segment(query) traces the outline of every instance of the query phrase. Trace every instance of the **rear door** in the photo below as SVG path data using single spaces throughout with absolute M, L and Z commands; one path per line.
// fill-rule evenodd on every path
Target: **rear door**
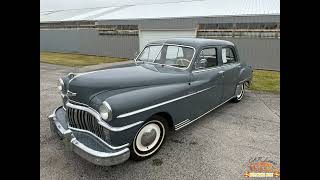
M 241 67 L 237 56 L 234 47 L 230 46 L 226 46 L 221 48 L 221 54 L 222 64 L 221 69 L 223 73 L 223 96 L 222 100 L 223 102 L 228 100 L 234 96 L 238 78 L 237 78 Z

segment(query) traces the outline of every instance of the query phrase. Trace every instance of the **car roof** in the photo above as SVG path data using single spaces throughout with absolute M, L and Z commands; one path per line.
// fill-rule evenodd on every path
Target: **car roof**
M 225 45 L 223 46 L 229 45 L 233 46 L 235 45 L 231 42 L 223 40 L 213 39 L 194 38 L 193 38 L 172 38 L 168 39 L 154 41 L 147 44 L 164 44 L 162 43 L 173 44 L 182 45 L 191 46 L 195 48 L 199 48 L 203 46 L 215 46 Z

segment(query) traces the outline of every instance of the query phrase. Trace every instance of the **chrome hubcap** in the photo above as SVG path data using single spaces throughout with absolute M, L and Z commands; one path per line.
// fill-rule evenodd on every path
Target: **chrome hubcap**
M 238 85 L 236 91 L 236 95 L 237 99 L 241 99 L 243 94 L 243 89 L 244 91 L 242 83 L 241 85 Z
M 153 143 L 156 137 L 156 131 L 153 129 L 152 128 L 150 132 L 145 132 L 142 136 L 141 140 L 141 144 L 144 146 L 148 146 L 152 144 L 152 141 Z
M 160 134 L 161 132 L 160 128 L 157 124 L 153 123 L 151 123 L 142 128 L 138 135 L 136 139 L 136 146 L 139 151 L 147 151 L 151 149 L 156 145 L 160 138 Z

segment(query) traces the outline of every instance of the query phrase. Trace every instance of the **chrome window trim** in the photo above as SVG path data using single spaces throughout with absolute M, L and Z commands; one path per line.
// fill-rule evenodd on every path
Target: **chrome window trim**
M 144 62 L 148 63 L 161 65 L 168 66 L 179 69 L 184 70 L 185 70 L 189 69 L 192 63 L 195 56 L 196 50 L 194 47 L 186 45 L 178 44 L 162 43 L 164 44 L 149 44 L 144 47 L 144 48 L 137 56 L 134 60 L 135 63 L 139 62 L 137 60 L 139 56 L 140 58 L 140 55 L 145 49 L 146 48 L 149 46 L 159 46 L 163 45 L 162 46 L 156 57 L 152 62 L 142 61 L 140 62 Z M 154 63 L 154 62 L 162 50 L 162 49 L 165 45 L 181 47 L 184 47 L 193 49 L 193 55 L 188 66 L 189 67 L 183 68 L 181 68 L 165 64 Z
M 187 119 L 175 125 L 174 124 L 175 130 L 178 130 L 188 125 L 204 116 L 214 110 L 227 102 L 233 98 L 235 97 L 233 95 L 232 97 L 222 103 L 218 105 L 212 109 L 203 114 L 196 118 L 192 120 Z
M 207 88 L 206 88 L 196 92 L 189 94 L 176 98 L 160 103 L 150 106 L 140 109 L 126 113 L 122 114 L 117 116 L 117 118 L 122 118 L 130 116 L 136 114 L 152 109 L 169 103 L 185 98 L 202 92 L 210 89 L 216 86 L 212 86 Z
M 128 147 L 129 145 L 129 143 L 123 144 L 125 145 L 117 146 L 113 146 L 107 143 L 99 137 L 93 133 L 89 131 L 81 129 L 76 128 L 69 126 L 68 127 L 69 129 L 75 131 L 86 133 L 87 133 L 93 136 L 97 139 L 102 143 L 110 148 L 114 150 L 121 149 L 125 147 Z
M 211 70 L 218 69 L 228 66 L 235 65 L 237 63 L 240 65 L 240 64 L 241 63 L 237 62 L 233 63 L 225 64 L 222 65 L 209 68 L 198 70 L 192 70 L 192 73 L 196 73 L 200 72 L 209 71 Z
M 205 68 L 207 69 L 202 69 L 198 70 L 200 69 L 196 70 L 193 70 L 192 73 L 197 73 L 202 72 L 209 71 L 222 68 L 224 66 L 215 66 L 217 67 Z
M 102 119 L 100 115 L 97 111 L 92 108 L 88 106 L 86 107 L 73 104 L 69 102 L 67 102 L 66 105 L 68 107 L 82 110 L 87 112 L 93 115 L 97 120 L 99 125 L 100 125 L 109 130 L 114 132 L 118 132 L 121 131 L 126 130 L 142 123 L 143 123 L 143 121 L 139 121 L 131 124 L 120 127 L 113 127 L 111 126 L 103 120 Z
M 199 53 L 198 57 L 202 55 L 200 54 L 206 49 L 210 49 L 214 48 L 215 50 L 217 62 L 219 63 L 218 60 L 218 46 L 213 46 L 209 45 L 211 46 L 206 46 L 202 48 L 201 49 L 200 53 Z M 219 65 L 215 66 L 203 69 L 195 69 L 193 67 L 192 72 L 194 71 L 198 71 L 199 70 L 199 71 L 203 70 L 208 69 L 219 67 Z M 195 65 L 196 61 L 195 59 L 194 65 Z
M 222 50 L 223 49 L 227 49 L 227 48 L 231 49 L 232 52 L 234 56 L 235 60 L 234 62 L 228 63 L 224 63 L 227 64 L 240 63 L 240 59 L 237 53 L 236 54 L 236 50 L 235 46 L 227 45 L 226 46 L 222 46 L 221 49 Z

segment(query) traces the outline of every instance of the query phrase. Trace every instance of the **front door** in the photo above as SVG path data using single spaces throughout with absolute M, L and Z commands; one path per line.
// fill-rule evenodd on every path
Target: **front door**
M 198 59 L 196 59 L 195 64 L 194 70 L 192 71 L 191 78 L 191 93 L 195 94 L 191 96 L 190 100 L 194 105 L 191 114 L 190 121 L 198 117 L 211 110 L 215 107 L 221 103 L 221 99 L 223 91 L 222 86 L 223 84 L 221 70 L 218 66 L 217 52 L 217 48 L 213 47 L 209 47 L 211 48 L 206 48 L 202 50 L 200 54 Z

